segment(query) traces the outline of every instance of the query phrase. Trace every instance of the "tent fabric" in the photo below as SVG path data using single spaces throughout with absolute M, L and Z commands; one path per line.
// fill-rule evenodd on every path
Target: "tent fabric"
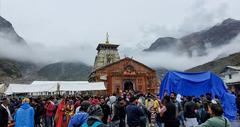
M 180 72 L 172 71 L 174 72 L 169 72 L 167 73 L 162 81 L 159 94 L 160 94 L 161 99 L 162 99 L 165 92 L 167 92 L 168 95 L 172 92 L 185 96 L 192 96 L 201 97 L 199 96 L 204 95 L 207 93 L 211 93 L 213 98 L 216 94 L 219 97 L 224 107 L 225 114 L 228 118 L 232 118 L 236 116 L 235 112 L 237 111 L 229 106 L 237 104 L 233 103 L 230 105 L 227 100 L 234 100 L 234 97 L 229 95 L 224 83 L 221 78 L 218 77 L 218 76 L 211 72 L 190 73 L 186 72 Z
M 164 91 L 167 91 L 169 95 L 171 91 L 185 96 L 195 96 L 199 97 L 200 95 L 204 95 L 207 93 L 212 93 L 213 97 L 214 95 L 218 95 L 221 98 L 226 91 L 227 93 L 227 90 L 225 86 L 223 81 L 216 75 L 210 72 L 195 73 L 177 72 L 168 72 L 165 76 L 161 84 L 160 95 L 162 97 L 164 93 Z
M 236 96 L 233 96 L 235 95 L 229 93 L 225 93 L 223 98 L 223 102 L 227 102 L 228 103 L 223 103 L 222 105 L 224 109 L 224 115 L 231 120 L 235 120 L 237 117 L 237 113 L 236 100 Z
M 59 91 L 84 91 L 101 90 L 106 90 L 104 83 L 105 82 L 98 82 L 90 83 L 86 81 L 35 81 L 31 84 L 10 84 L 5 92 L 5 94 L 9 95 L 15 93 L 26 93 L 43 92 L 53 92 L 57 91 L 59 86 L 60 86 Z
M 9 84 L 8 88 L 7 89 L 4 93 L 8 95 L 15 93 L 22 93 L 23 91 L 28 92 L 29 92 L 29 89 L 30 85 L 28 84 Z
M 39 85 L 23 84 L 9 84 L 8 88 L 7 89 L 4 93 L 8 95 L 15 93 L 23 93 L 38 92 L 46 92 L 44 91 L 52 92 L 56 91 L 57 87 L 57 86 L 53 84 L 46 85 L 42 86 L 44 85 Z
M 105 86 L 103 82 L 99 82 L 91 83 L 85 82 L 87 83 L 74 83 L 70 84 L 68 83 L 64 83 L 60 84 L 60 91 L 87 91 L 102 90 L 106 90 Z

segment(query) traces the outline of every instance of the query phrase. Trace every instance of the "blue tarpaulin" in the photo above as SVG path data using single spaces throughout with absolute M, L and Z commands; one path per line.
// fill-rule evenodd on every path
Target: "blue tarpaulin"
M 232 119 L 236 117 L 236 109 L 233 107 L 236 106 L 235 101 L 234 103 L 235 96 L 229 93 L 228 92 L 221 78 L 218 77 L 218 76 L 211 72 L 190 73 L 184 72 L 177 72 L 173 71 L 175 72 L 169 72 L 167 73 L 162 81 L 160 89 L 160 97 L 162 98 L 165 92 L 169 93 L 168 94 L 168 95 L 172 92 L 179 94 L 183 96 L 192 96 L 201 97 L 199 96 L 204 95 L 207 93 L 211 93 L 213 98 L 216 94 L 217 95 L 221 101 L 224 109 L 224 113 L 227 118 Z M 231 104 L 229 104 L 229 100 L 231 100 Z

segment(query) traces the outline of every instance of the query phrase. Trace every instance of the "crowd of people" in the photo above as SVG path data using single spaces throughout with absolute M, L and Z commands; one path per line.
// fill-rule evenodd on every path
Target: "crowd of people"
M 6 97 L 2 98 L 2 103 L 0 106 L 0 126 L 5 127 L 69 127 L 128 127 L 173 127 L 231 127 L 229 120 L 223 116 L 223 109 L 220 101 L 217 96 L 214 97 L 209 93 L 198 98 L 192 96 L 182 97 L 174 93 L 169 94 L 165 94 L 162 100 L 157 96 L 150 94 L 142 94 L 138 92 L 128 91 L 130 92 L 124 92 L 120 95 L 114 94 L 110 96 L 96 96 L 82 95 L 68 96 L 32 97 L 28 98 L 24 97 L 22 98 L 14 97 L 8 98 Z M 240 101 L 238 95 L 238 101 Z

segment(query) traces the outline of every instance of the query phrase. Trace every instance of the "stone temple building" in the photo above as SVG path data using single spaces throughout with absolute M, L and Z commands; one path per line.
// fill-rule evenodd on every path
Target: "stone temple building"
M 89 76 L 89 81 L 92 82 L 97 82 L 102 81 L 104 82 L 107 89 L 107 93 L 110 94 L 115 93 L 119 94 L 124 91 L 134 90 L 135 91 L 141 91 L 144 93 L 148 92 L 152 93 L 156 93 L 158 92 L 157 87 L 157 78 L 156 71 L 140 62 L 137 61 L 131 58 L 127 57 L 120 59 L 120 56 L 117 49 L 119 45 L 109 43 L 108 36 L 107 34 L 107 38 L 105 43 L 101 43 L 97 46 L 97 50 L 98 52 L 95 59 L 94 68 L 90 75 Z

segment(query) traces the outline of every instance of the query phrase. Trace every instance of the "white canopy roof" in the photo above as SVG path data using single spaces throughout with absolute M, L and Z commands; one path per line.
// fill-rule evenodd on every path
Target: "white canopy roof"
M 102 90 L 106 90 L 104 83 L 105 82 L 98 82 L 90 83 L 86 82 L 84 83 L 61 83 L 60 86 L 60 91 L 89 91 Z
M 17 93 L 22 93 L 23 91 L 27 92 L 30 90 L 28 89 L 30 85 L 26 84 L 9 84 L 8 88 L 7 89 L 4 93 L 8 95 L 10 94 Z
M 35 81 L 31 84 L 9 84 L 9 86 L 5 92 L 5 94 L 21 93 L 46 92 L 54 92 L 58 90 L 58 85 L 59 87 L 59 91 L 89 91 L 102 90 L 106 90 L 104 83 L 105 82 L 98 82 L 90 83 L 87 81 Z
M 234 70 L 240 71 L 240 66 L 227 66 L 227 68 L 230 68 Z

